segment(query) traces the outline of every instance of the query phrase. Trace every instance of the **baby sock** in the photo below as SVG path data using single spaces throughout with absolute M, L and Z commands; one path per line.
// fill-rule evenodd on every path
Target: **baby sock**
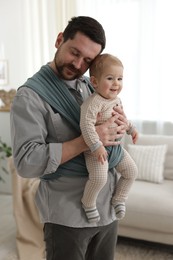
M 125 203 L 123 202 L 117 202 L 114 206 L 115 213 L 118 220 L 122 219 L 125 215 L 126 210 Z
M 99 222 L 98 221 L 100 220 L 100 216 L 98 211 L 96 207 L 88 208 L 87 208 L 83 206 L 85 212 L 89 223 Z

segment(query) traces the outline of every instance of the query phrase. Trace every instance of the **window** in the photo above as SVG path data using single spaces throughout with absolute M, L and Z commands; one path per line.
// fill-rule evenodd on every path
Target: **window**
M 173 35 L 171 27 L 173 23 L 173 17 L 172 13 L 173 7 L 173 0 L 106 0 L 77 0 L 77 15 L 87 15 L 96 18 L 103 26 L 105 30 L 107 39 L 107 45 L 104 52 L 109 52 L 121 59 L 124 65 L 124 87 L 121 94 L 124 108 L 128 118 L 136 120 L 146 120 L 169 121 L 173 121 L 172 112 L 172 96 L 171 96 L 173 84 L 172 75 L 172 69 L 173 53 L 172 49 L 173 43 Z

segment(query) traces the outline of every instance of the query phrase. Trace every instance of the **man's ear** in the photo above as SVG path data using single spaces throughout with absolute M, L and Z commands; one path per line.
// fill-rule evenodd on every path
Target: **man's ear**
M 59 47 L 63 41 L 63 34 L 64 33 L 60 32 L 57 37 L 55 44 L 55 47 L 58 48 L 59 48 Z
M 90 79 L 90 81 L 93 87 L 96 88 L 97 88 L 98 84 L 97 79 L 93 76 L 91 76 Z

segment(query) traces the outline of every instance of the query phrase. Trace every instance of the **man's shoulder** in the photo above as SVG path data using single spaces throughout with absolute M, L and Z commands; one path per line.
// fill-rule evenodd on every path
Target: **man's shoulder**
M 34 104 L 38 107 L 44 106 L 43 104 L 45 103 L 43 99 L 40 96 L 40 95 L 35 92 L 35 91 L 28 87 L 24 85 L 25 86 L 23 86 L 17 90 L 15 98 L 16 100 L 16 102 L 21 102 L 27 104 L 25 103 L 30 104 L 28 103 L 33 104 Z
M 16 96 L 21 96 L 32 97 L 36 96 L 35 97 L 39 95 L 35 92 L 35 91 L 30 88 L 28 88 L 28 87 L 24 85 L 18 89 L 16 93 Z

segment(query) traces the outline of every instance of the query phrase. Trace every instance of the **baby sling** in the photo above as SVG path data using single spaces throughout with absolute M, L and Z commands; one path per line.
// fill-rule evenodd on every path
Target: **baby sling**
M 40 70 L 25 82 L 21 87 L 25 86 L 32 89 L 39 95 L 52 107 L 65 118 L 66 118 L 71 125 L 80 135 L 81 133 L 79 125 L 80 119 L 80 106 L 75 99 L 71 94 L 65 82 L 58 78 L 55 73 L 48 64 L 43 66 L 42 66 Z M 61 176 L 88 176 L 88 173 L 85 162 L 84 155 L 80 154 L 67 162 L 59 166 L 55 172 L 50 174 L 47 174 L 41 177 L 42 179 L 47 180 L 57 178 Z M 109 169 L 110 169 L 116 166 L 122 156 L 122 149 L 120 145 L 107 147 L 106 148 L 108 152 Z M 85 77 L 89 88 L 93 93 L 93 89 L 87 77 Z

